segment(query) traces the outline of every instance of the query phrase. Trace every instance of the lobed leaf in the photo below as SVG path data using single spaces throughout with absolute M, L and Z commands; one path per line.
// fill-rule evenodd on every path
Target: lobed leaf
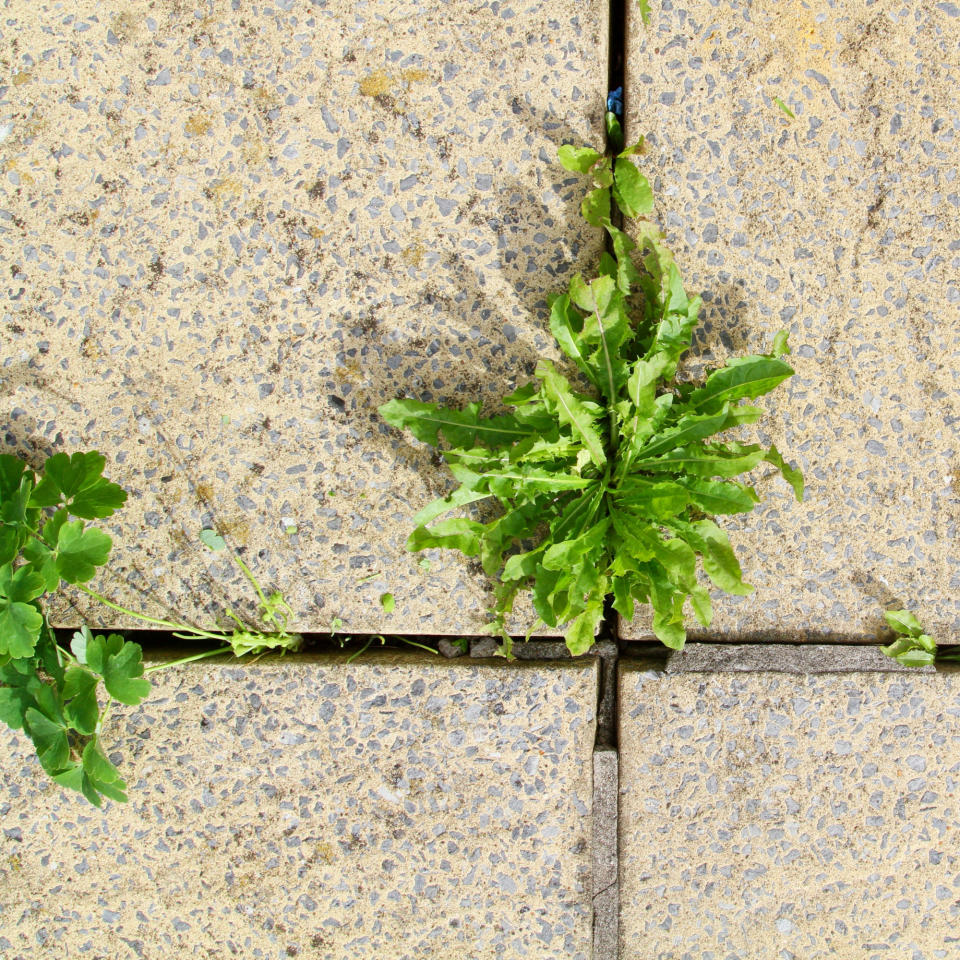
M 85 583 L 95 576 L 97 568 L 107 562 L 113 540 L 106 534 L 95 528 L 85 528 L 82 519 L 61 524 L 58 533 L 56 555 L 56 568 L 61 578 L 71 584 Z
M 106 459 L 97 451 L 72 453 L 57 453 L 46 460 L 40 479 L 33 493 L 32 504 L 39 507 L 66 507 L 72 515 L 85 519 L 95 519 L 109 517 L 126 502 L 127 494 L 120 486 L 103 478 L 102 474 Z

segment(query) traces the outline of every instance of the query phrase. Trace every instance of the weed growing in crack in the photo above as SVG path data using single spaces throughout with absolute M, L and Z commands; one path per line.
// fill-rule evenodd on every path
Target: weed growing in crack
M 712 613 L 709 593 L 698 578 L 698 565 L 716 588 L 734 594 L 750 594 L 727 536 L 714 520 L 719 515 L 749 512 L 759 500 L 753 487 L 734 478 L 765 461 L 777 468 L 802 500 L 803 480 L 775 448 L 716 439 L 722 432 L 759 420 L 762 409 L 740 403 L 768 393 L 794 373 L 782 357 L 789 353 L 786 330 L 777 335 L 769 353 L 731 359 L 699 385 L 675 380 L 679 361 L 691 344 L 701 299 L 686 295 L 678 268 L 656 225 L 645 218 L 654 210 L 651 184 L 631 159 L 642 150 L 642 141 L 624 150 L 615 97 L 606 115 L 608 136 L 617 154 L 608 157 L 590 148 L 561 147 L 558 158 L 566 169 L 591 177 L 592 186 L 581 206 L 586 222 L 607 232 L 612 252 L 602 254 L 595 279 L 573 276 L 567 292 L 550 297 L 550 330 L 588 388 L 581 391 L 550 360 L 541 360 L 534 380 L 503 398 L 513 412 L 484 418 L 476 401 L 459 411 L 412 399 L 394 399 L 379 409 L 385 421 L 438 448 L 459 486 L 416 514 L 408 549 L 453 548 L 480 559 L 485 573 L 500 578 L 489 631 L 502 637 L 501 653 L 511 657 L 511 639 L 504 626 L 518 593 L 529 590 L 538 619 L 531 627 L 565 625 L 566 644 L 574 655 L 589 650 L 603 615 L 605 597 L 612 595 L 614 610 L 631 620 L 637 604 L 652 604 L 654 634 L 674 650 L 685 644 L 684 607 L 689 599 L 696 620 L 708 627 Z M 489 523 L 447 514 L 493 497 L 501 514 Z M 616 212 L 636 221 L 631 234 L 615 226 Z

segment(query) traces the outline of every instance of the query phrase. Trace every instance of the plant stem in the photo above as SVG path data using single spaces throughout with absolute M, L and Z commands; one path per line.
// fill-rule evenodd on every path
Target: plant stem
M 144 614 L 135 612 L 109 600 L 91 589 L 81 584 L 75 584 L 76 588 L 90 596 L 106 606 L 121 613 L 142 621 L 173 630 L 187 630 L 199 639 L 209 639 L 224 642 L 224 632 L 212 632 L 193 627 L 187 624 L 177 623 L 157 618 L 150 617 Z
M 165 663 L 153 665 L 145 668 L 144 673 L 147 674 L 172 667 L 181 665 L 217 655 L 231 652 L 231 648 L 228 646 L 221 648 L 202 652 Z

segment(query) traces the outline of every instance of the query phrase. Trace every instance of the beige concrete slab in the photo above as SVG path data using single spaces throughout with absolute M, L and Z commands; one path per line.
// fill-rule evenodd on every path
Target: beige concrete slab
M 824 648 L 815 673 L 796 647 L 770 646 L 767 671 L 755 668 L 737 646 L 724 653 L 714 647 L 704 662 L 694 644 L 668 668 L 620 662 L 620 816 L 621 960 L 701 960 L 708 957 L 886 960 L 891 957 L 948 958 L 956 955 L 960 867 L 955 836 L 960 824 L 956 754 L 960 743 L 960 672 L 910 672 L 887 660 L 883 668 L 843 674 L 849 651 Z
M 345 656 L 262 661 L 253 667 L 194 665 L 160 673 L 153 695 L 138 709 L 118 708 L 107 723 L 106 746 L 120 754 L 130 787 L 129 805 L 106 804 L 101 812 L 44 779 L 23 738 L 5 729 L 0 785 L 0 954 L 14 958 L 215 956 L 345 958 L 589 958 L 591 949 L 592 754 L 598 673 L 594 658 L 548 664 L 448 661 L 419 654 L 346 660 Z
M 806 503 L 797 506 L 785 484 L 760 470 L 756 477 L 764 504 L 749 517 L 726 523 L 756 594 L 746 599 L 717 597 L 714 637 L 767 633 L 812 639 L 832 634 L 871 635 L 881 625 L 883 608 L 909 606 L 942 639 L 960 636 L 960 312 L 957 161 L 960 130 L 960 9 L 953 3 L 842 1 L 802 3 L 682 1 L 652 5 L 651 25 L 645 30 L 631 2 L 626 91 L 628 135 L 648 134 L 649 150 L 641 162 L 656 183 L 657 211 L 690 289 L 705 296 L 693 374 L 728 354 L 766 351 L 779 328 L 790 328 L 796 376 L 765 402 L 771 414 L 745 439 L 772 441 L 807 474 Z M 646 632 L 641 623 L 623 626 L 630 637 Z M 775 102 L 779 97 L 795 116 L 789 118 Z
M 52 451 L 98 448 L 108 456 L 108 474 L 130 491 L 130 504 L 111 526 L 119 539 L 113 596 L 133 604 L 144 590 L 184 615 L 203 619 L 248 595 L 241 579 L 195 544 L 200 527 L 214 522 L 245 554 L 260 576 L 288 594 L 300 629 L 323 630 L 337 617 L 347 631 L 471 633 L 485 620 L 486 581 L 454 554 L 435 554 L 428 573 L 403 548 L 412 516 L 449 483 L 431 451 L 384 427 L 374 411 L 384 401 L 406 393 L 427 400 L 494 402 L 552 352 L 543 301 L 569 271 L 596 259 L 600 238 L 578 219 L 582 185 L 554 162 L 558 144 L 600 140 L 606 77 L 607 6 L 599 1 L 518 6 L 332 1 L 326 4 L 227 2 L 197 4 L 88 0 L 68 4 L 23 0 L 6 6 L 0 67 L 0 267 L 4 294 L 1 375 L 7 413 L 7 447 L 36 459 Z M 396 613 L 386 617 L 376 599 L 387 590 L 396 597 Z M 95 615 L 81 606 L 57 612 L 64 623 Z

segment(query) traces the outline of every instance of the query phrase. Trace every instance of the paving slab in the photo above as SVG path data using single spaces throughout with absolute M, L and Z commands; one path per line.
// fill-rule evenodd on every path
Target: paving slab
M 100 448 L 131 501 L 109 526 L 118 538 L 111 595 L 130 604 L 151 596 L 186 616 L 205 621 L 249 595 L 239 574 L 195 545 L 202 525 L 217 525 L 264 579 L 284 591 L 297 613 L 296 628 L 322 630 L 339 617 L 345 630 L 460 634 L 477 631 L 490 604 L 483 579 L 465 559 L 434 552 L 428 572 L 403 550 L 413 515 L 450 484 L 433 452 L 381 424 L 375 409 L 393 396 L 491 404 L 531 374 L 540 355 L 553 355 L 544 300 L 571 271 L 595 262 L 602 239 L 578 218 L 583 185 L 555 163 L 562 142 L 600 142 L 606 81 L 607 5 L 602 2 L 427 4 L 415 0 L 302 4 L 286 0 L 156 4 L 145 0 L 8 3 L 0 30 L 0 267 L 4 296 L 0 374 L 7 407 L 6 448 L 38 461 L 53 451 Z M 64 625 L 103 613 L 79 603 L 56 613 Z M 376 599 L 389 590 L 397 612 L 386 616 Z
M 764 503 L 751 516 L 725 522 L 755 593 L 751 598 L 717 598 L 713 637 L 777 635 L 809 640 L 872 635 L 882 624 L 883 608 L 909 606 L 943 639 L 960 636 L 960 253 L 955 226 L 960 206 L 957 160 L 960 131 L 960 8 L 951 3 L 828 0 L 786 5 L 773 0 L 679 0 L 653 4 L 649 28 L 641 25 L 636 4 L 628 3 L 626 123 L 630 138 L 648 134 L 648 150 L 640 162 L 655 182 L 657 212 L 690 290 L 704 295 L 703 324 L 693 356 L 692 375 L 734 353 L 765 352 L 779 328 L 790 329 L 796 375 L 765 401 L 770 414 L 742 438 L 772 442 L 807 475 L 807 496 L 802 506 L 769 468 L 755 475 Z M 622 625 L 624 636 L 642 637 L 649 624 Z
M 102 812 L 45 780 L 24 738 L 5 729 L 0 786 L 0 884 L 0 955 L 10 958 L 209 956 L 351 958 L 589 958 L 591 954 L 592 752 L 598 673 L 594 658 L 550 664 L 470 663 L 403 653 L 346 661 L 344 656 L 262 661 L 254 666 L 196 664 L 161 672 L 152 696 L 139 708 L 117 708 L 105 735 L 129 779 L 130 804 L 105 804 Z
M 808 648 L 770 645 L 769 670 L 752 663 L 745 648 L 693 645 L 668 664 L 620 661 L 620 960 L 701 960 L 708 957 L 807 960 L 846 957 L 880 960 L 897 957 L 931 960 L 957 956 L 960 870 L 957 852 L 960 722 L 960 671 L 910 671 L 890 661 L 849 673 L 850 648 L 821 647 L 818 665 L 809 663 Z

